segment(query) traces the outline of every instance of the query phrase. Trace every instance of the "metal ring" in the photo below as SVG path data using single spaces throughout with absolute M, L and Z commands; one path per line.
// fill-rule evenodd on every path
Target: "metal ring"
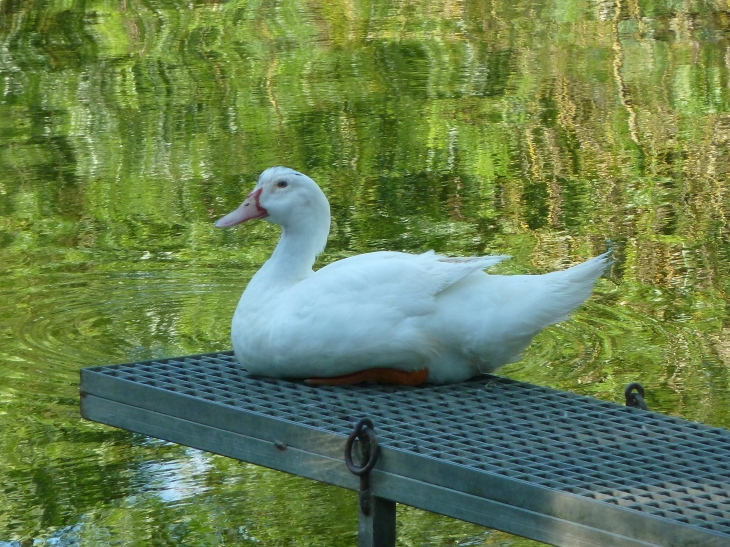
M 372 421 L 366 417 L 357 422 L 355 428 L 346 441 L 345 450 L 345 461 L 348 468 L 355 475 L 360 476 L 369 472 L 374 466 L 377 460 L 379 453 L 379 447 L 377 439 L 375 435 Z M 353 462 L 352 455 L 352 450 L 355 440 L 359 438 L 362 444 L 364 442 L 363 433 L 367 438 L 369 455 L 368 460 L 364 466 L 358 466 Z
M 625 395 L 626 406 L 633 407 L 637 407 L 646 410 L 648 410 L 646 403 L 644 401 L 644 394 L 645 394 L 643 386 L 637 382 L 632 382 L 626 386 L 624 394 Z M 638 393 L 632 393 L 635 389 Z
M 648 410 L 648 407 L 645 402 L 642 396 L 638 393 L 632 393 L 633 398 L 635 402 L 634 406 L 639 408 L 643 410 Z

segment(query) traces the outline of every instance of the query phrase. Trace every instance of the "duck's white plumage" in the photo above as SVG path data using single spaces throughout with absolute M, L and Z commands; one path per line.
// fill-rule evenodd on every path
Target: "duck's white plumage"
M 237 358 L 250 373 L 276 377 L 301 378 L 341 376 L 368 368 L 385 367 L 410 371 L 428 368 L 428 382 L 439 383 L 459 382 L 517 360 L 535 335 L 545 327 L 562 320 L 591 294 L 593 286 L 608 264 L 607 253 L 566 270 L 540 275 L 491 276 L 481 271 L 509 257 L 503 256 L 460 258 L 443 257 L 431 251 L 417 255 L 395 252 L 373 252 L 337 261 L 315 272 L 311 270 L 316 256 L 325 246 L 330 224 L 329 203 L 313 179 L 287 168 L 275 167 L 263 171 L 254 190 L 238 209 L 215 223 L 222 228 L 260 217 L 282 226 L 282 236 L 272 256 L 254 276 L 239 301 L 232 323 L 232 343 Z

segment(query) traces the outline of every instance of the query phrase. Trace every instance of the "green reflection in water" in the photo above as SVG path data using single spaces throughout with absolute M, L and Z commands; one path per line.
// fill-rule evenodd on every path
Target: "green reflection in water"
M 539 335 L 522 361 L 502 370 L 510 376 L 616 401 L 628 381 L 642 381 L 652 409 L 728 428 L 730 346 L 728 212 L 730 120 L 730 9 L 726 2 L 615 1 L 508 2 L 504 1 L 411 2 L 243 1 L 182 3 L 173 1 L 1 0 L 0 5 L 0 284 L 0 541 L 25 545 L 355 545 L 356 520 L 354 494 L 81 421 L 78 415 L 78 369 L 83 366 L 228 348 L 228 323 L 242 286 L 273 249 L 278 232 L 264 223 L 224 232 L 213 229 L 212 221 L 238 204 L 263 168 L 284 163 L 313 175 L 330 196 L 335 224 L 320 264 L 373 249 L 428 250 L 457 254 L 508 253 L 516 257 L 499 268 L 506 272 L 541 272 L 570 265 L 613 245 L 617 262 L 592 299 L 574 318 Z M 532 542 L 403 507 L 399 509 L 399 545 L 538 545 Z

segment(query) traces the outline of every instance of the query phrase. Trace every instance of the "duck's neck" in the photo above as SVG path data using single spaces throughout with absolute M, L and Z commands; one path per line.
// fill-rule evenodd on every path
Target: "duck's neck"
M 282 227 L 282 235 L 271 257 L 254 276 L 246 289 L 263 290 L 270 289 L 279 290 L 295 284 L 313 274 L 312 267 L 317 256 L 324 249 L 329 232 L 330 224 L 330 218 L 328 214 L 315 217 L 304 218 L 300 223 L 296 218 Z

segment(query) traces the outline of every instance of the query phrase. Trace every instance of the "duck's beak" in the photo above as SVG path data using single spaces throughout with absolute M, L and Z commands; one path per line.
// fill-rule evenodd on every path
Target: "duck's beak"
M 222 228 L 231 227 L 253 219 L 262 218 L 268 216 L 268 211 L 260 205 L 259 199 L 263 189 L 259 188 L 249 194 L 246 199 L 237 209 L 220 219 L 215 223 L 215 227 Z

